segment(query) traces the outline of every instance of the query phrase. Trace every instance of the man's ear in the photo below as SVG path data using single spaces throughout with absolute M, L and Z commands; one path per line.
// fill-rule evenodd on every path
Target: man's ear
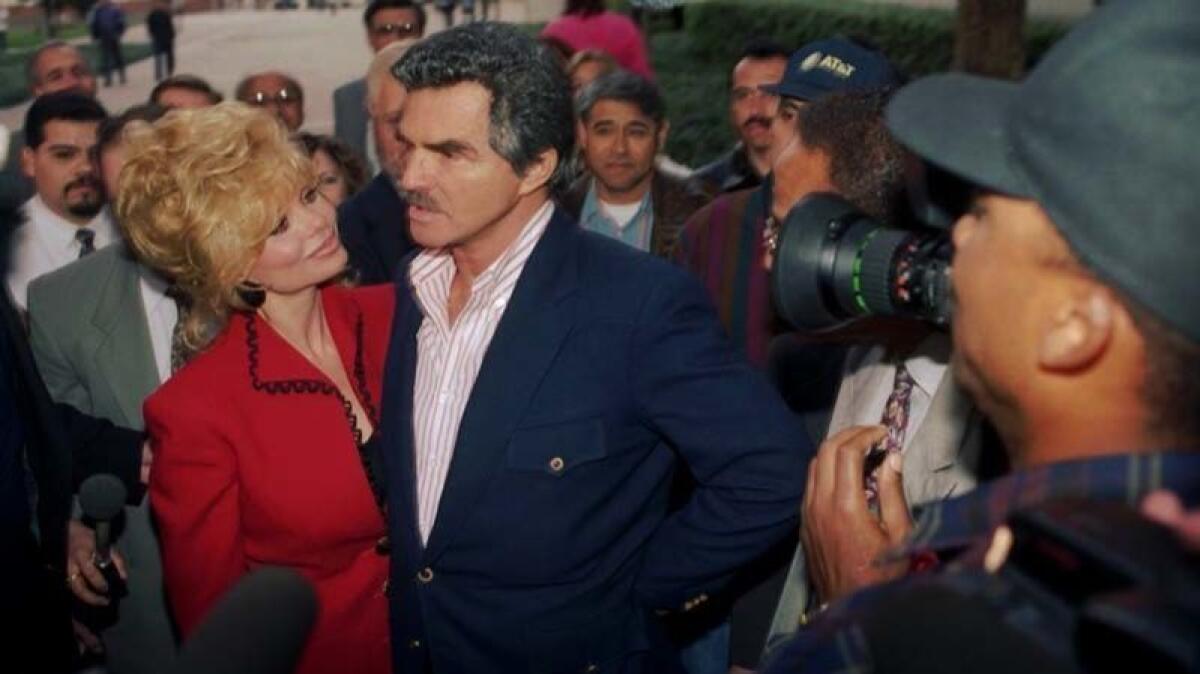
M 523 174 L 517 191 L 521 196 L 525 196 L 548 184 L 553 176 L 560 162 L 560 158 L 556 149 L 549 147 L 537 155 L 533 162 L 528 166 Z
M 1103 355 L 1112 339 L 1115 313 L 1117 309 L 1114 298 L 1102 291 L 1094 289 L 1088 294 L 1070 298 L 1059 309 L 1042 333 L 1038 353 L 1039 364 L 1043 369 L 1059 372 L 1080 371 L 1095 362 Z
M 662 152 L 665 147 L 665 144 L 669 134 L 670 124 L 668 120 L 665 119 L 660 123 L 656 138 L 658 151 Z
M 36 161 L 35 151 L 31 148 L 26 146 L 21 149 L 21 165 L 22 171 L 30 180 L 34 180 L 36 176 Z

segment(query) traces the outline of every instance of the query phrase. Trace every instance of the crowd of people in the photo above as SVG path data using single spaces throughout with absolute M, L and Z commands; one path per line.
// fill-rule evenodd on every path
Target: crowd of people
M 362 14 L 372 62 L 334 94 L 335 134 L 305 132 L 302 82 L 276 69 L 246 75 L 229 100 L 198 76 L 177 73 L 166 47 L 148 101 L 112 116 L 96 100 L 97 80 L 76 46 L 50 41 L 28 57 L 30 106 L 0 172 L 4 284 L 0 302 L 0 499 L 12 671 L 171 672 L 179 650 L 241 578 L 261 567 L 291 568 L 311 583 L 319 607 L 295 672 L 666 672 L 931 671 L 954 660 L 913 624 L 936 625 L 960 645 L 990 639 L 943 605 L 967 606 L 1010 628 L 1004 662 L 972 662 L 979 670 L 1079 671 L 1087 641 L 1064 643 L 1003 579 L 1033 553 L 1010 518 L 1067 497 L 1128 506 L 1169 530 L 1184 556 L 1200 551 L 1200 313 L 1191 266 L 1200 140 L 1194 122 L 1200 10 L 1191 0 L 1115 0 L 1086 18 L 1018 84 L 947 73 L 912 82 L 866 37 L 832 36 L 795 48 L 752 35 L 729 69 L 728 115 L 737 145 L 695 171 L 665 156 L 671 121 L 638 25 L 598 0 L 574 0 L 537 38 L 506 24 L 477 20 L 428 35 L 425 2 L 372 0 Z M 935 169 L 969 187 L 970 202 L 953 214 L 953 329 L 902 320 L 873 320 L 823 335 L 800 334 L 781 320 L 771 276 L 788 216 L 815 196 L 833 194 L 888 228 L 917 229 L 921 181 Z M 75 495 L 87 477 L 109 473 L 127 486 L 110 552 L 106 523 L 81 514 Z M 110 555 L 124 588 L 99 569 Z

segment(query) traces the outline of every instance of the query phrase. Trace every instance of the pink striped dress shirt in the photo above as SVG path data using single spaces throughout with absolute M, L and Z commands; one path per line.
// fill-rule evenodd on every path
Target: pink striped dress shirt
M 418 522 L 422 541 L 426 542 L 435 523 L 440 500 L 454 451 L 460 422 L 485 354 L 527 260 L 544 232 L 553 212 L 553 203 L 549 201 L 527 223 L 511 246 L 472 282 L 470 297 L 453 324 L 448 318 L 448 299 L 457 264 L 445 249 L 423 251 L 413 260 L 408 273 L 413 292 L 424 316 L 417 333 L 417 366 L 414 388 L 413 416 Z

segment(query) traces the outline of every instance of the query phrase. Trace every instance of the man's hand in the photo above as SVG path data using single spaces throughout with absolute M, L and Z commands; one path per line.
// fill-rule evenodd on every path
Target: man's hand
M 100 606 L 108 605 L 110 601 L 106 595 L 108 587 L 103 575 L 96 566 L 94 560 L 96 550 L 95 532 L 78 520 L 73 520 L 69 523 L 68 550 L 66 567 L 68 587 L 79 600 L 89 605 Z M 125 562 L 115 547 L 110 550 L 113 561 L 121 577 L 127 579 Z
M 907 569 L 903 561 L 886 564 L 878 563 L 881 554 L 901 544 L 912 529 L 912 522 L 903 492 L 900 455 L 890 455 L 879 470 L 878 481 L 880 515 L 876 515 L 869 509 L 864 488 L 864 461 L 866 453 L 887 435 L 883 426 L 863 426 L 846 429 L 825 440 L 811 464 L 803 506 L 801 535 L 811 576 L 821 601 L 829 602 L 868 586 L 900 577 Z
M 1169 491 L 1160 489 L 1146 496 L 1141 505 L 1141 511 L 1144 516 L 1172 530 L 1177 536 L 1184 547 L 1194 552 L 1200 552 L 1200 508 L 1188 512 L 1177 495 Z
M 153 453 L 149 438 L 143 442 L 142 448 L 140 474 L 140 481 L 144 484 L 149 484 L 150 471 L 153 460 Z

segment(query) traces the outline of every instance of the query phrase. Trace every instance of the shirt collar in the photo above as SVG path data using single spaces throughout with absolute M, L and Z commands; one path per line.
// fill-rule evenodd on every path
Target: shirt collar
M 624 229 L 621 224 L 614 221 L 610 215 L 604 208 L 596 189 L 597 180 L 593 177 L 589 182 L 589 187 L 579 221 L 583 223 L 590 222 L 597 218 L 601 218 L 609 223 L 616 232 Z M 634 216 L 626 225 L 630 225 L 635 222 L 652 208 L 652 197 L 653 189 L 647 189 Z
M 935 395 L 947 371 L 950 356 L 951 344 L 947 336 L 938 332 L 923 339 L 909 356 L 904 361 L 905 367 L 913 379 L 916 386 L 931 398 Z
M 490 288 L 498 279 L 509 278 L 512 271 L 523 267 L 536 243 L 544 232 L 554 212 L 553 200 L 548 200 L 525 225 L 518 236 L 499 257 L 473 280 L 472 293 Z M 424 305 L 422 290 L 443 274 L 452 276 L 456 269 L 453 257 L 446 248 L 422 250 L 413 260 L 409 268 L 409 280 L 417 300 L 426 316 L 430 315 L 430 308 Z
M 35 194 L 27 203 L 27 224 L 35 227 L 39 237 L 56 250 L 75 250 L 78 245 L 75 235 L 81 227 L 53 212 L 39 195 Z M 107 208 L 105 208 L 85 226 L 95 232 L 94 245 L 97 249 L 104 247 L 114 239 L 114 228 Z

